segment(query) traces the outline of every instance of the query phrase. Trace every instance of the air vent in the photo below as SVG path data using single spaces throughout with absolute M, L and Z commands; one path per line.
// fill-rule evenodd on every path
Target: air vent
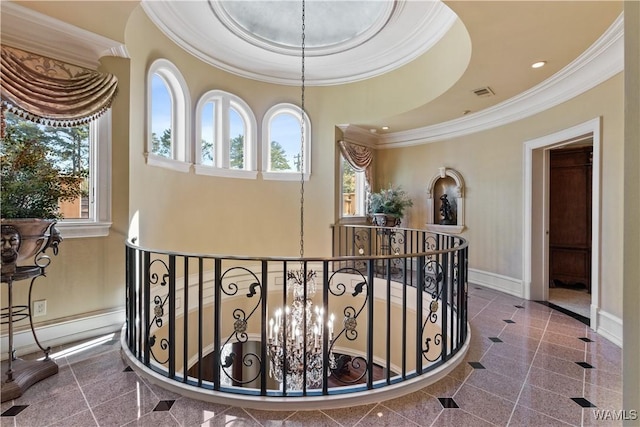
M 493 91 L 490 87 L 486 86 L 488 87 L 484 87 L 473 90 L 474 94 L 480 97 L 486 97 L 494 95 Z

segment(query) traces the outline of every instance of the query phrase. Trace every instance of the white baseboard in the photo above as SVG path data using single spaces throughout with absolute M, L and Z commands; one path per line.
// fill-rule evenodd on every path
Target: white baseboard
M 35 333 L 42 347 L 52 347 L 66 344 L 81 340 L 90 338 L 120 330 L 125 321 L 125 308 L 97 314 L 90 314 L 85 317 L 66 320 L 43 326 L 36 326 Z M 21 327 L 19 331 L 15 332 L 13 338 L 13 346 L 18 357 L 39 351 L 40 349 L 35 342 L 30 328 Z M 8 356 L 8 335 L 6 331 L 0 338 L 0 345 L 2 349 L 1 360 L 6 360 Z
M 592 305 L 591 308 L 592 313 L 596 311 L 596 320 L 595 331 L 613 343 L 622 348 L 623 346 L 623 323 L 622 319 Z
M 484 271 L 468 268 L 468 282 L 471 284 L 475 284 L 506 293 L 520 298 L 524 298 L 524 288 L 522 280 Z

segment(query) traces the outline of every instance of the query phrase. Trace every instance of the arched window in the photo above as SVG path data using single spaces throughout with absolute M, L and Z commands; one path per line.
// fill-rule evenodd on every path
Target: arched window
M 196 160 L 195 171 L 199 174 L 245 178 L 253 178 L 257 177 L 256 142 L 257 125 L 255 117 L 247 104 L 240 98 L 232 94 L 218 90 L 213 90 L 204 94 L 200 99 L 196 108 L 196 143 L 195 154 Z
M 268 110 L 263 119 L 262 146 L 262 169 L 264 179 L 289 180 L 300 180 L 300 165 L 303 164 L 304 179 L 308 181 L 311 171 L 311 124 L 308 116 L 305 112 L 303 119 L 301 109 L 294 104 L 283 103 L 274 106 Z
M 158 59 L 151 64 L 147 76 L 148 122 L 146 156 L 147 164 L 164 167 L 184 172 L 188 172 L 190 168 L 189 131 L 188 123 L 190 119 L 189 108 L 190 102 L 188 88 L 184 79 L 179 71 L 172 63 L 165 59 Z

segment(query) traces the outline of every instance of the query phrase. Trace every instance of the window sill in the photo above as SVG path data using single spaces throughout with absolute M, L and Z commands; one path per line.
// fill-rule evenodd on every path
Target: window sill
M 277 172 L 263 171 L 262 176 L 264 180 L 269 180 L 292 181 L 300 181 L 301 173 L 296 171 L 294 172 Z M 310 174 L 305 172 L 304 175 L 304 181 L 308 181 Z
M 236 169 L 229 169 L 219 168 L 208 166 L 195 164 L 194 167 L 196 175 L 204 175 L 222 177 L 230 178 L 251 179 L 256 179 L 258 172 L 256 171 Z
M 104 237 L 109 235 L 109 231 L 112 224 L 111 222 L 86 222 L 75 220 L 60 220 L 54 225 L 64 239 L 99 237 Z
M 191 170 L 191 164 L 181 161 L 167 158 L 150 153 L 145 154 L 146 162 L 148 165 L 160 167 L 180 172 L 187 173 Z

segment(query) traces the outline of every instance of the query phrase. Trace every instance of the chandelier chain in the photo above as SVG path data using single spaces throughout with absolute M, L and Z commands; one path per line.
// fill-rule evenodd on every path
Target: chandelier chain
M 300 257 L 304 258 L 304 159 L 305 137 L 305 56 L 305 0 L 302 0 L 302 24 L 301 29 L 302 31 L 301 38 L 301 116 L 300 120 L 301 126 L 300 162 L 300 177 L 301 182 L 300 193 Z

